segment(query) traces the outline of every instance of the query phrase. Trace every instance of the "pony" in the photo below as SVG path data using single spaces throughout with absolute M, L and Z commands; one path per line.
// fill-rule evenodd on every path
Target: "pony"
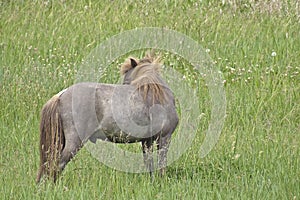
M 141 142 L 145 166 L 151 177 L 154 170 L 153 158 L 152 156 L 154 141 L 158 151 L 158 166 L 161 175 L 165 174 L 167 163 L 167 154 L 172 134 L 175 130 L 179 121 L 176 110 L 174 94 L 162 78 L 160 74 L 161 63 L 159 58 L 147 54 L 144 58 L 140 59 L 129 57 L 125 61 L 121 66 L 120 72 L 123 77 L 123 84 L 109 84 L 89 82 L 77 83 L 60 92 L 52 97 L 43 107 L 41 111 L 40 130 L 40 141 L 39 145 L 40 157 L 40 163 L 36 179 L 37 184 L 44 175 L 55 182 L 60 174 L 68 163 L 84 145 L 88 141 L 95 143 L 98 140 L 116 143 L 132 143 Z

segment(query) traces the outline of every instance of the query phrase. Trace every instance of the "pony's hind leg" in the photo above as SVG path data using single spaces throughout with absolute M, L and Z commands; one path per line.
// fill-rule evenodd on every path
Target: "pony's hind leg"
M 68 162 L 73 158 L 80 149 L 82 146 L 82 142 L 77 133 L 74 129 L 72 132 L 65 132 L 66 141 L 65 146 L 61 154 L 59 165 L 60 172 L 61 171 L 63 171 Z
M 142 145 L 144 161 L 145 165 L 147 169 L 148 170 L 149 170 L 151 178 L 153 178 L 154 165 L 153 162 L 153 143 L 152 139 L 147 140 L 143 141 L 142 140 Z

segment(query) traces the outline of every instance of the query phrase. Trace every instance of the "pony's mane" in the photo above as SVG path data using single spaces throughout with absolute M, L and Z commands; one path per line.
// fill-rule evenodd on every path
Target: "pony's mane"
M 139 91 L 143 92 L 144 96 L 145 101 L 147 97 L 149 92 L 151 92 L 153 96 L 152 100 L 153 102 L 158 101 L 159 103 L 163 103 L 164 102 L 166 97 L 165 92 L 166 86 L 164 86 L 161 78 L 160 77 L 160 71 L 162 63 L 161 64 L 160 57 L 155 57 L 148 54 L 146 57 L 140 60 L 137 59 L 132 57 L 128 58 L 121 67 L 121 74 L 123 75 L 132 68 L 133 70 L 131 74 L 132 82 L 129 84 L 135 86 Z M 136 62 L 136 66 L 132 65 L 132 61 Z

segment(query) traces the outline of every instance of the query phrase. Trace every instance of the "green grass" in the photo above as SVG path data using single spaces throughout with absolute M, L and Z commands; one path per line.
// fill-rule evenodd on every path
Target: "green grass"
M 189 1 L 103 1 L 99 3 L 93 0 L 67 1 L 0 1 L 0 142 L 0 199 L 203 199 L 299 199 L 300 165 L 300 59 L 299 55 L 300 43 L 300 7 L 297 1 L 287 0 L 270 2 L 249 0 L 237 1 Z M 199 145 L 202 141 L 209 119 L 209 110 L 210 100 L 204 85 L 199 95 L 200 109 L 205 114 L 199 125 L 199 130 L 191 148 L 178 160 L 170 166 L 166 177 L 156 178 L 152 183 L 147 174 L 133 174 L 120 172 L 109 168 L 99 162 L 84 149 L 70 162 L 57 184 L 45 183 L 37 186 L 34 182 L 39 160 L 38 144 L 39 138 L 39 116 L 42 105 L 54 94 L 74 83 L 76 73 L 81 62 L 96 46 L 106 39 L 121 32 L 137 27 L 166 27 L 188 35 L 209 51 L 210 56 L 223 73 L 224 77 L 227 102 L 227 116 L 220 140 L 211 153 L 202 160 L 199 156 Z M 176 64 L 187 79 L 179 80 L 193 83 L 195 77 L 192 71 L 183 69 L 189 63 L 171 56 L 166 56 L 166 64 Z M 115 81 L 118 76 L 108 73 L 105 82 Z M 112 67 L 117 70 L 117 64 Z

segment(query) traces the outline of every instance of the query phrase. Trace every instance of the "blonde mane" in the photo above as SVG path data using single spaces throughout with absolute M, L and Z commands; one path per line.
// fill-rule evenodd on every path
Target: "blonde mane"
M 139 91 L 143 93 L 144 97 L 145 101 L 150 91 L 152 94 L 152 104 L 156 102 L 162 103 L 166 100 L 166 96 L 165 91 L 166 87 L 162 81 L 161 77 L 160 76 L 160 71 L 162 63 L 160 62 L 160 58 L 158 57 L 154 57 L 150 55 L 146 55 L 146 57 L 140 60 L 131 57 L 127 59 L 121 67 L 121 74 L 123 75 L 130 70 L 133 69 L 132 74 L 131 72 L 130 76 L 132 79 L 131 83 L 129 84 L 135 86 Z M 136 62 L 137 66 L 132 66 L 132 60 Z

